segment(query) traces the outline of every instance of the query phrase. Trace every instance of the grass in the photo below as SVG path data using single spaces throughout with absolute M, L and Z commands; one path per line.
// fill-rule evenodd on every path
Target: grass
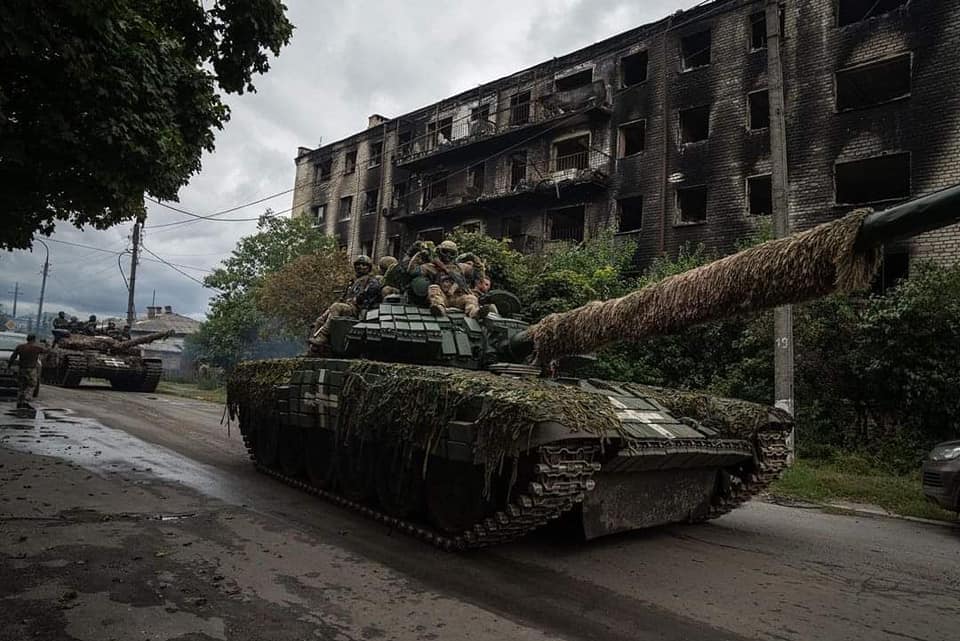
M 202 389 L 195 383 L 190 383 L 161 381 L 158 386 L 156 392 L 160 394 L 165 394 L 222 404 L 226 402 L 226 391 L 224 387 L 218 387 L 214 389 Z
M 956 515 L 928 501 L 922 493 L 919 472 L 904 477 L 875 470 L 863 470 L 861 465 L 848 465 L 842 460 L 821 461 L 800 459 L 777 481 L 770 487 L 773 495 L 822 503 L 829 503 L 833 501 L 846 501 L 879 506 L 888 511 L 900 515 L 948 521 L 957 521 Z

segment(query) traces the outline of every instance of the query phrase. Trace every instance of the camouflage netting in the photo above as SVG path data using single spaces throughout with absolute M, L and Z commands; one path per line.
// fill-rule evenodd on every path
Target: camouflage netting
M 631 383 L 622 383 L 625 387 L 639 394 L 656 400 L 676 416 L 692 418 L 705 426 L 718 431 L 722 437 L 751 440 L 757 431 L 772 423 L 786 427 L 794 421 L 787 412 L 778 408 L 736 399 L 720 397 L 697 391 L 671 389 Z
M 340 415 L 339 428 L 341 439 L 357 434 L 361 439 L 374 438 L 397 442 L 412 442 L 429 452 L 434 451 L 447 425 L 457 418 L 462 405 L 470 405 L 466 413 L 477 426 L 477 436 L 474 446 L 474 462 L 484 466 L 487 494 L 493 476 L 501 472 L 506 459 L 524 447 L 539 422 L 555 422 L 565 426 L 573 433 L 580 432 L 591 437 L 620 432 L 621 425 L 608 399 L 604 396 L 588 393 L 572 387 L 552 384 L 540 379 L 519 379 L 502 377 L 487 373 L 448 368 L 364 362 L 360 361 L 351 366 L 340 396 Z
M 670 333 L 700 323 L 786 304 L 799 303 L 832 293 L 858 290 L 869 286 L 879 264 L 880 253 L 877 247 L 862 253 L 854 251 L 854 244 L 863 220 L 871 210 L 858 210 L 843 218 L 785 238 L 767 242 L 687 272 L 668 278 L 620 298 L 602 302 L 596 301 L 572 311 L 548 316 L 529 329 L 535 344 L 535 355 L 543 364 L 565 355 L 586 353 L 617 340 L 638 340 L 653 335 Z
M 92 336 L 81 334 L 72 334 L 56 341 L 56 346 L 63 349 L 74 350 L 85 350 L 117 353 L 131 351 L 137 346 L 172 336 L 175 331 L 170 331 L 157 332 L 126 340 L 121 341 L 105 335 L 96 335 Z
M 288 384 L 294 371 L 305 361 L 301 358 L 293 358 L 281 359 L 274 359 L 247 361 L 239 363 L 228 378 L 226 386 L 227 394 L 227 403 L 230 419 L 235 420 L 239 415 L 240 402 L 254 406 L 272 407 L 275 397 L 274 386 Z

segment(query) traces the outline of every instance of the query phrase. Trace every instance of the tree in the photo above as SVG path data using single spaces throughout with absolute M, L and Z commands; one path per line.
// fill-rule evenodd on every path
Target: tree
M 230 114 L 219 93 L 254 91 L 252 76 L 269 70 L 269 57 L 288 43 L 293 30 L 280 0 L 214 0 L 209 10 L 195 0 L 55 0 L 48 2 L 9 1 L 0 12 L 0 185 L 0 205 L 5 221 L 0 228 L 0 249 L 28 248 L 35 233 L 51 234 L 57 220 L 104 229 L 142 214 L 144 193 L 156 199 L 177 200 L 177 192 L 200 168 L 201 153 L 214 150 L 214 130 L 223 128 Z
M 279 270 L 267 276 L 257 289 L 256 304 L 261 314 L 277 320 L 288 335 L 303 335 L 310 323 L 331 304 L 350 283 L 353 277 L 351 266 L 344 251 L 338 249 L 331 238 L 330 245 L 321 251 L 298 257 Z

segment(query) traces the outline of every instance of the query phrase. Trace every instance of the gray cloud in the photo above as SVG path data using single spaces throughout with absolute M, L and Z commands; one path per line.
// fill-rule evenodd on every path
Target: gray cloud
M 424 0 L 363 2 L 288 0 L 289 15 L 297 28 L 292 42 L 273 63 L 270 73 L 256 81 L 258 93 L 228 98 L 233 117 L 217 138 L 217 151 L 204 157 L 202 171 L 180 192 L 181 208 L 206 214 L 292 188 L 296 147 L 335 141 L 363 128 L 370 113 L 394 116 L 662 17 L 693 4 L 693 0 L 649 0 L 643 3 L 629 0 L 488 0 L 481 5 Z M 51 266 L 44 308 L 49 311 L 65 310 L 71 314 L 125 315 L 127 293 L 114 255 L 50 242 Z M 209 269 L 227 255 L 239 237 L 255 230 L 254 222 L 207 222 L 164 228 L 151 229 L 186 217 L 151 204 L 144 245 L 169 261 Z M 156 302 L 196 316 L 205 313 L 210 292 L 161 263 L 143 261 L 138 269 L 136 306 L 142 314 L 156 290 Z M 20 315 L 35 313 L 44 251 L 38 244 L 33 252 L 0 253 L 0 303 L 10 312 L 14 282 L 21 283 Z M 60 226 L 52 238 L 118 252 L 127 248 L 130 224 L 103 231 Z M 232 218 L 255 217 L 268 206 L 278 211 L 289 208 L 293 197 L 288 194 L 266 203 L 227 215 Z M 184 269 L 200 279 L 204 272 Z

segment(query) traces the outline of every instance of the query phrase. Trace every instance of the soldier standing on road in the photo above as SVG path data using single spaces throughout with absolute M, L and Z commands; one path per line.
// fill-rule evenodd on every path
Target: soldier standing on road
M 381 282 L 372 274 L 373 262 L 367 255 L 360 255 L 354 261 L 355 274 L 357 278 L 343 294 L 340 301 L 333 303 L 313 324 L 314 331 L 308 341 L 311 353 L 323 354 L 329 345 L 330 326 L 332 319 L 340 317 L 348 317 L 359 318 L 361 311 L 371 309 L 379 304 L 382 299 L 381 288 Z
M 19 360 L 17 408 L 31 408 L 26 400 L 28 392 L 32 392 L 35 398 L 39 389 L 38 369 L 40 356 L 45 352 L 46 348 L 36 343 L 36 334 L 29 334 L 25 343 L 16 346 L 9 359 L 8 366 L 12 367 L 15 361 Z

